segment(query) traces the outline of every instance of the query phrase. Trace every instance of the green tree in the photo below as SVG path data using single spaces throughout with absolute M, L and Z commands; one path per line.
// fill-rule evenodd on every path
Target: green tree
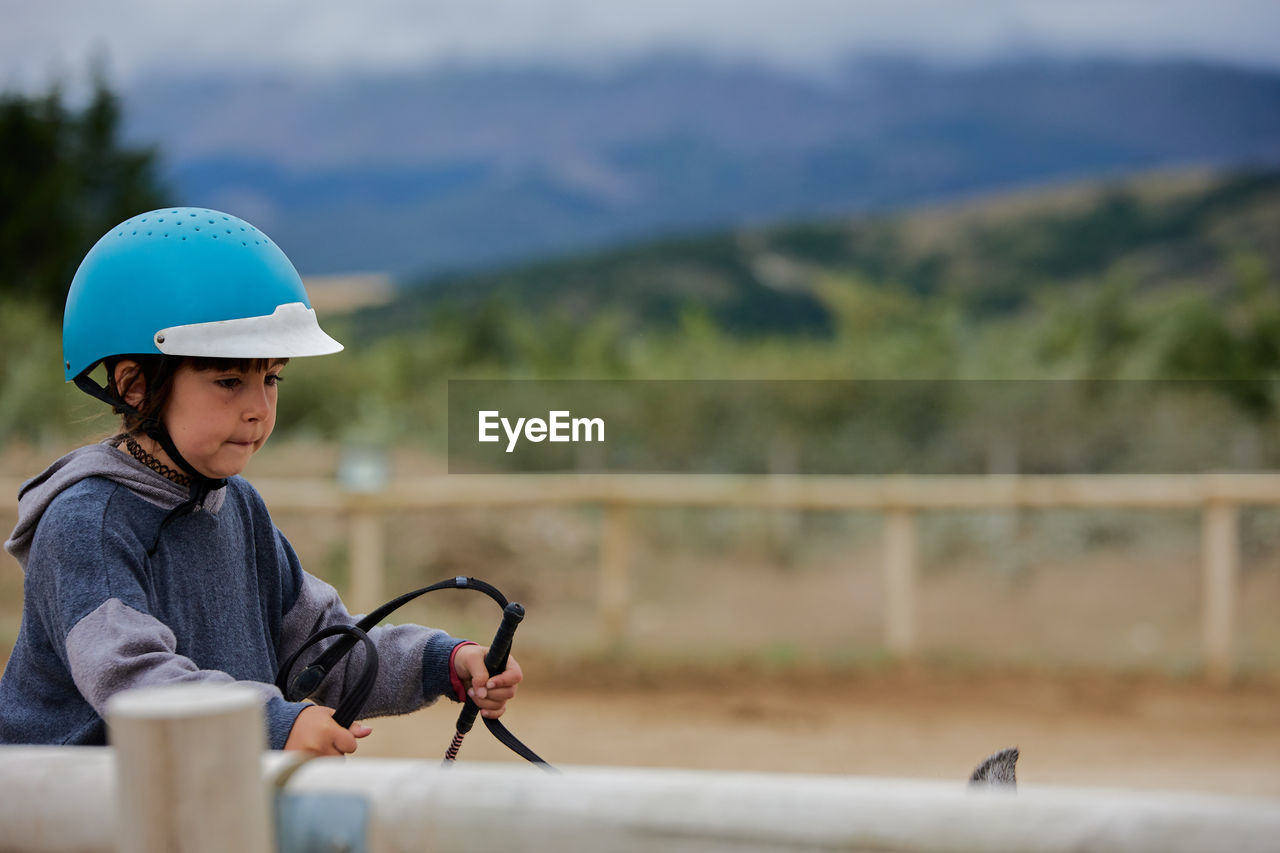
M 79 112 L 66 106 L 61 89 L 55 86 L 42 96 L 0 92 L 0 294 L 31 300 L 43 305 L 52 317 L 60 315 L 70 281 L 81 258 L 105 231 L 131 215 L 168 204 L 167 193 L 158 177 L 157 156 L 153 148 L 128 146 L 121 139 L 121 109 L 119 99 L 108 87 L 101 73 L 94 73 L 89 101 Z
M 1160 342 L 1158 366 L 1164 376 L 1179 379 L 1192 378 L 1212 381 L 1219 392 L 1250 417 L 1262 422 L 1274 416 L 1276 407 L 1275 386 L 1280 374 L 1280 289 L 1273 285 L 1265 262 L 1256 256 L 1243 252 L 1234 258 L 1235 278 L 1228 290 L 1216 299 L 1200 291 L 1189 292 L 1171 307 L 1152 334 Z

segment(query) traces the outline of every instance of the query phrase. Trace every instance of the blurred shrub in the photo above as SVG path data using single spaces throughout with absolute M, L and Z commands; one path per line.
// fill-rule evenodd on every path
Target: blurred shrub
M 72 386 L 64 382 L 61 366 L 61 327 L 47 316 L 46 306 L 33 300 L 0 295 L 0 442 L 19 440 L 33 443 L 62 436 L 99 434 L 111 428 L 112 420 L 102 413 L 105 407 L 92 401 Z

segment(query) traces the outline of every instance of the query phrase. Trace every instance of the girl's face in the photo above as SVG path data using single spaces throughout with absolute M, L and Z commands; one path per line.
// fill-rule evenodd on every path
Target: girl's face
M 181 366 L 174 374 L 171 394 L 166 404 L 162 418 L 177 448 L 196 470 L 211 478 L 224 478 L 240 473 L 254 453 L 266 442 L 275 424 L 279 380 L 284 364 L 283 359 L 260 370 L 198 370 L 189 363 Z

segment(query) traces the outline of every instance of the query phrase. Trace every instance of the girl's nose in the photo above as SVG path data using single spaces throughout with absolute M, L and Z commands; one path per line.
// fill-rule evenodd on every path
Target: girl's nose
M 244 412 L 244 416 L 247 421 L 255 422 L 265 419 L 271 412 L 271 403 L 268 389 L 265 383 L 253 385 L 253 389 L 248 395 Z

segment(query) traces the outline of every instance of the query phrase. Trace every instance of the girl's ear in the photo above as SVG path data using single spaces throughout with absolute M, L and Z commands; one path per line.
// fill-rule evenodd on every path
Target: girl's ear
M 123 359 L 115 365 L 113 376 L 116 388 L 124 402 L 135 409 L 140 408 L 145 401 L 147 384 L 145 376 L 139 364 L 135 361 Z

